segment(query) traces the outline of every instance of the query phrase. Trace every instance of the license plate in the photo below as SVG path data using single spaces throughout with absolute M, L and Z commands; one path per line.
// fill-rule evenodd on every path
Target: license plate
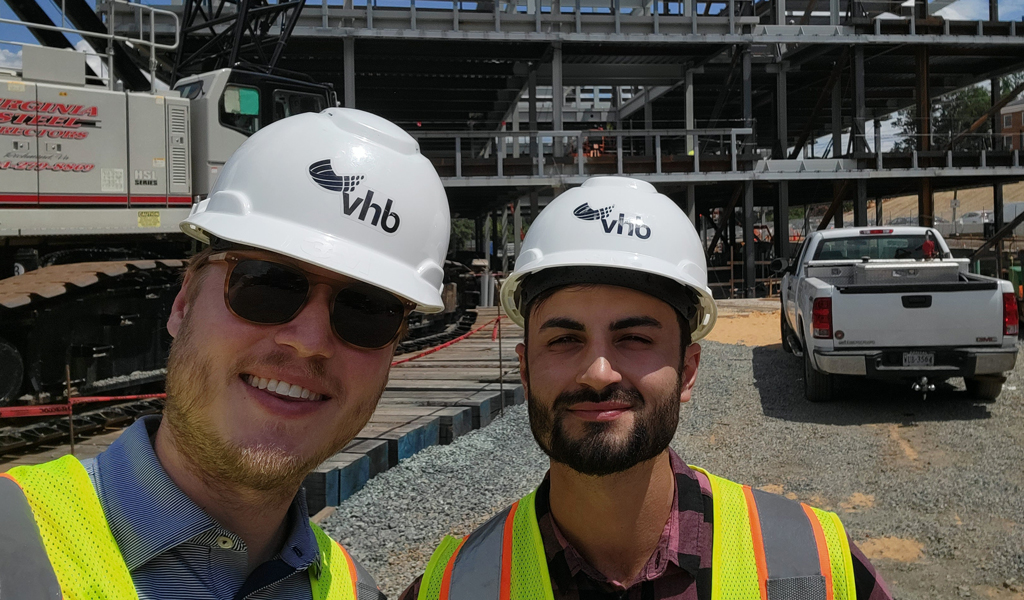
M 928 352 L 904 352 L 902 360 L 903 367 L 929 367 L 934 366 L 934 353 Z

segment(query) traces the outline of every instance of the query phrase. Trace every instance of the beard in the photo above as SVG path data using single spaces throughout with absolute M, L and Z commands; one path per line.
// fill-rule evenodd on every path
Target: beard
M 674 436 L 678 423 L 683 373 L 681 368 L 679 378 L 673 392 L 657 398 L 646 398 L 636 389 L 611 386 L 599 391 L 588 388 L 558 394 L 550 410 L 542 405 L 531 390 L 528 395 L 528 411 L 531 430 L 536 441 L 551 460 L 561 463 L 582 474 L 592 476 L 604 476 L 625 471 L 640 463 L 653 459 L 667 449 Z M 597 402 L 619 401 L 631 404 L 634 417 L 632 429 L 624 436 L 615 432 L 616 422 L 583 422 L 583 433 L 578 437 L 571 436 L 566 429 L 565 420 L 571 407 L 582 402 Z
M 179 334 L 172 343 L 168 360 L 166 383 L 167 397 L 162 419 L 170 428 L 175 447 L 185 459 L 185 463 L 193 473 L 211 487 L 239 487 L 263 492 L 279 490 L 292 494 L 310 471 L 344 447 L 369 419 L 376 405 L 375 400 L 351 421 L 359 427 L 340 427 L 333 438 L 325 440 L 315 451 L 301 455 L 290 449 L 271 442 L 231 442 L 218 433 L 209 416 L 210 392 L 230 382 L 215 382 L 214 360 L 204 350 L 204 345 L 198 341 L 194 328 L 187 314 L 180 327 Z M 258 359 L 242 358 L 226 372 L 230 378 L 237 373 L 253 372 L 255 366 L 295 364 L 286 353 L 274 353 Z M 323 362 L 309 361 L 304 366 L 309 377 L 324 383 L 324 389 L 337 390 L 337 384 L 330 385 Z M 272 439 L 284 436 L 284 423 L 270 423 L 262 426 L 268 435 L 262 437 L 258 431 L 254 437 Z M 380 399 L 386 380 L 376 396 Z

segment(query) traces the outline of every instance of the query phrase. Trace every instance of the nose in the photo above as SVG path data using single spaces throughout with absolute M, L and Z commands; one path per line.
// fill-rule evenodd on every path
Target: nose
M 603 355 L 598 355 L 592 361 L 584 372 L 576 378 L 576 382 L 581 385 L 587 386 L 597 391 L 602 391 L 605 387 L 621 382 L 622 378 L 621 374 L 616 371 L 608 359 Z
M 330 310 L 331 288 L 323 283 L 315 286 L 310 297 L 299 313 L 290 321 L 277 327 L 274 339 L 276 343 L 293 349 L 300 358 L 316 357 L 331 358 L 334 352 L 335 340 L 330 320 Z

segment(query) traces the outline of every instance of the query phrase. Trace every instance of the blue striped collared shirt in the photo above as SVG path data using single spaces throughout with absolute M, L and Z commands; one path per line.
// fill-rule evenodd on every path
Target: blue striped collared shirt
M 82 461 L 95 487 L 105 514 L 129 570 L 140 600 L 218 600 L 313 599 L 307 568 L 320 569 L 320 554 L 308 517 L 304 491 L 297 494 L 287 514 L 289 532 L 279 554 L 247 575 L 247 548 L 237 535 L 218 524 L 173 483 L 161 465 L 153 449 L 152 440 L 160 422 L 160 416 L 147 416 L 132 425 L 106 450 L 94 459 Z

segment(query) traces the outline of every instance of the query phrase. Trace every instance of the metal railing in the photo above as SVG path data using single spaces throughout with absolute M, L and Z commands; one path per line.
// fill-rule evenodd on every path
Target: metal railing
M 131 3 L 124 0 L 108 0 L 104 8 L 107 18 L 106 23 L 109 31 L 101 33 L 60 26 L 45 25 L 16 20 L 0 18 L 0 23 L 18 25 L 33 29 L 75 34 L 87 39 L 103 39 L 109 42 L 124 42 L 149 48 L 149 74 L 151 82 L 155 81 L 157 64 L 156 50 L 172 51 L 177 49 L 180 42 L 179 35 L 180 22 L 176 13 L 142 4 Z M 119 6 L 132 11 L 138 11 L 139 23 L 138 37 L 114 34 L 115 17 Z M 173 19 L 174 43 L 170 44 L 156 42 L 157 29 L 156 24 L 157 15 Z M 114 88 L 114 46 L 108 43 L 108 52 L 88 54 L 107 58 L 107 76 L 103 77 L 102 73 L 97 74 L 101 81 L 105 81 L 109 89 Z M 34 45 L 23 42 L 0 40 L 0 44 L 5 44 L 21 46 Z M 145 30 L 141 25 L 144 16 L 148 16 L 148 40 Z
M 498 32 L 502 32 L 502 23 L 516 22 L 518 26 L 531 21 L 535 32 L 540 33 L 552 24 L 567 25 L 577 33 L 583 33 L 583 19 L 602 16 L 611 17 L 615 34 L 622 33 L 625 25 L 635 26 L 646 23 L 647 31 L 658 34 L 662 19 L 668 19 L 675 23 L 689 23 L 692 33 L 697 33 L 698 18 L 716 18 L 727 21 L 729 34 L 741 33 L 741 17 L 753 17 L 754 0 L 724 0 L 702 3 L 697 0 L 651 0 L 486 0 L 482 1 L 440 0 L 426 2 L 414 0 L 346 0 L 336 3 L 320 0 L 322 27 L 330 27 L 329 18 L 355 19 L 371 30 L 375 27 L 374 20 L 388 19 L 387 27 L 393 27 L 396 19 L 404 20 L 410 30 L 419 30 L 421 20 L 450 20 L 452 30 L 459 31 L 460 27 L 470 24 Z M 340 6 L 341 14 L 328 12 L 328 8 Z
M 480 175 L 501 177 L 522 176 L 621 174 L 644 172 L 659 174 L 666 172 L 702 172 L 702 161 L 714 161 L 715 172 L 740 170 L 739 158 L 745 149 L 745 138 L 753 133 L 752 128 L 722 128 L 716 129 L 586 130 L 478 132 L 456 131 L 412 131 L 412 135 L 420 142 L 423 153 L 448 170 L 457 178 Z M 715 141 L 700 151 L 702 140 Z M 652 169 L 648 171 L 638 171 L 635 167 Z

